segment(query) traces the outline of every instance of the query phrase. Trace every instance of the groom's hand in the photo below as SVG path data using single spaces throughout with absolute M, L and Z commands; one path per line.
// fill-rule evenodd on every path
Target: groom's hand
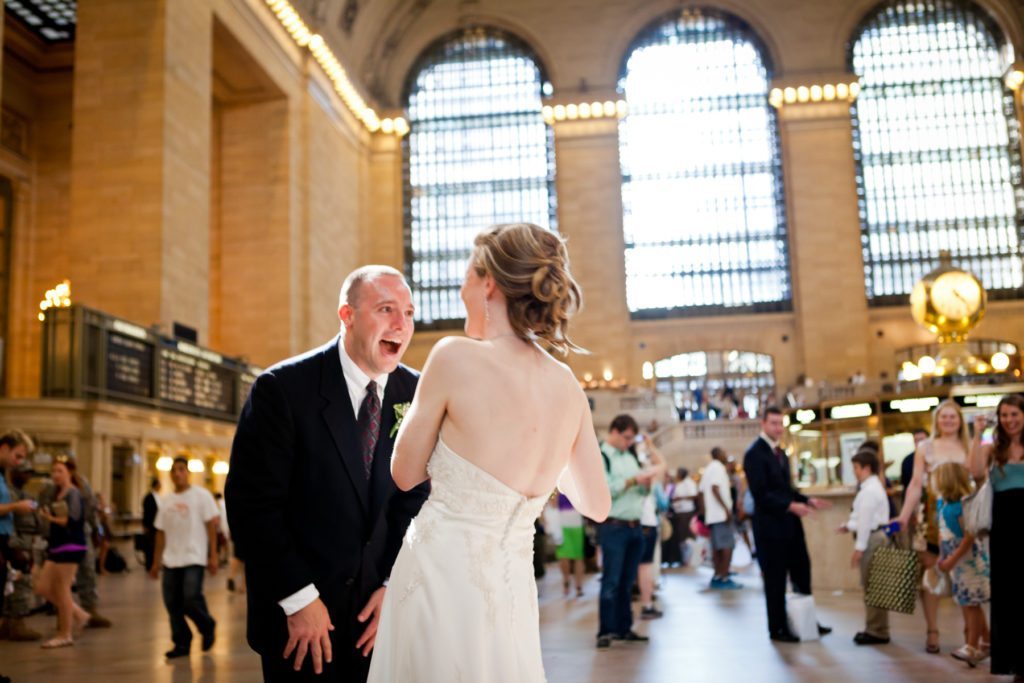
M 322 674 L 323 662 L 331 663 L 332 659 L 332 650 L 329 632 L 334 630 L 328 611 L 321 600 L 318 598 L 304 608 L 287 617 L 289 637 L 283 656 L 287 660 L 295 651 L 294 671 L 300 671 L 307 652 L 310 656 L 315 674 Z
M 362 649 L 362 656 L 367 657 L 373 649 L 380 619 L 381 610 L 386 588 L 381 587 L 372 594 L 366 605 L 358 616 L 358 620 L 362 623 L 369 622 L 364 632 L 356 644 L 357 649 Z

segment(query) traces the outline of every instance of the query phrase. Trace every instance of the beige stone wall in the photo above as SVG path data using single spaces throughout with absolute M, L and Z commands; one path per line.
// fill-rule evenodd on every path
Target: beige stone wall
M 264 365 L 323 342 L 337 331 L 337 290 L 346 272 L 366 261 L 402 265 L 401 145 L 395 137 L 368 134 L 344 108 L 307 52 L 295 46 L 260 0 L 196 0 L 183 12 L 171 12 L 169 0 L 140 0 L 128 10 L 114 0 L 81 4 L 73 79 L 68 70 L 37 75 L 14 60 L 3 59 L 3 98 L 32 120 L 30 158 L 20 159 L 0 150 L 0 171 L 15 180 L 18 201 L 8 395 L 31 396 L 38 392 L 38 330 L 34 308 L 45 290 L 70 275 L 77 300 L 145 324 L 178 320 L 199 328 L 201 341 Z M 781 117 L 794 307 L 791 313 L 631 322 L 625 305 L 618 137 L 615 123 L 561 124 L 555 129 L 559 223 L 588 302 L 572 333 L 592 354 L 570 360 L 578 373 L 612 371 L 616 377 L 640 384 L 642 363 L 687 351 L 736 348 L 772 354 L 782 386 L 803 374 L 840 381 L 859 368 L 871 379 L 895 372 L 894 349 L 930 340 L 903 309 L 868 309 L 865 304 L 848 115 L 821 107 L 804 118 Z M 346 66 L 383 115 L 394 114 L 409 69 L 426 44 L 460 26 L 485 22 L 511 30 L 530 42 L 544 61 L 560 101 L 613 96 L 620 63 L 631 40 L 650 21 L 681 6 L 674 0 L 597 0 L 400 3 L 384 0 L 364 4 L 351 37 L 333 34 L 340 3 L 331 3 L 323 27 Z M 768 0 L 716 0 L 713 4 L 748 20 L 765 44 L 780 83 L 822 82 L 845 73 L 845 41 L 873 2 L 866 0 L 781 3 Z M 229 34 L 233 51 L 257 66 L 260 92 L 219 101 L 218 56 Z M 1024 342 L 1024 303 L 994 303 L 976 335 Z M 1007 0 L 982 0 L 1012 40 L 1023 46 L 1021 9 Z M 419 334 L 405 360 L 419 367 L 440 333 Z

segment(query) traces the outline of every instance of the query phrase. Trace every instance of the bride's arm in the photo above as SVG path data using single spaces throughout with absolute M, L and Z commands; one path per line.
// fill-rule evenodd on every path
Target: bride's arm
M 452 337 L 439 341 L 431 351 L 419 381 L 413 401 L 400 427 L 391 460 L 391 472 L 396 485 L 404 491 L 410 490 L 428 478 L 426 466 L 437 440 L 441 423 L 446 411 L 449 367 L 454 355 L 449 347 Z
M 560 476 L 558 483 L 559 490 L 567 496 L 577 511 L 586 517 L 597 522 L 602 522 L 607 518 L 611 505 L 611 499 L 602 458 L 593 425 L 592 415 L 584 394 L 581 389 L 579 394 L 582 404 L 581 417 L 577 435 L 567 466 Z

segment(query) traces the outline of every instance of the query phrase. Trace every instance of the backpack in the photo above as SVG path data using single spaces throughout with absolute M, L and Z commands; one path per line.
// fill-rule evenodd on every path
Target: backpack
M 603 450 L 600 451 L 604 462 L 606 473 L 610 473 L 610 460 Z M 643 469 L 636 452 L 631 448 L 626 451 L 631 454 L 636 462 L 637 466 Z

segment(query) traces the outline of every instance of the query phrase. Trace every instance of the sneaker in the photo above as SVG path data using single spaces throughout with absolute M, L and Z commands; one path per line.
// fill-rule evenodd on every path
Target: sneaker
M 712 589 L 719 590 L 738 590 L 743 588 L 743 585 L 727 578 L 728 579 L 713 580 L 711 586 Z
M 642 608 L 640 616 L 641 619 L 648 620 L 660 618 L 664 616 L 663 612 L 652 606 L 653 607 L 646 607 Z
M 598 636 L 596 645 L 597 649 L 606 649 L 610 648 L 612 640 L 611 636 L 605 635 L 601 635 L 603 636 Z
M 972 668 L 976 667 L 979 662 L 982 661 L 982 657 L 981 653 L 970 646 L 966 644 L 950 653 L 953 658 L 966 663 Z

